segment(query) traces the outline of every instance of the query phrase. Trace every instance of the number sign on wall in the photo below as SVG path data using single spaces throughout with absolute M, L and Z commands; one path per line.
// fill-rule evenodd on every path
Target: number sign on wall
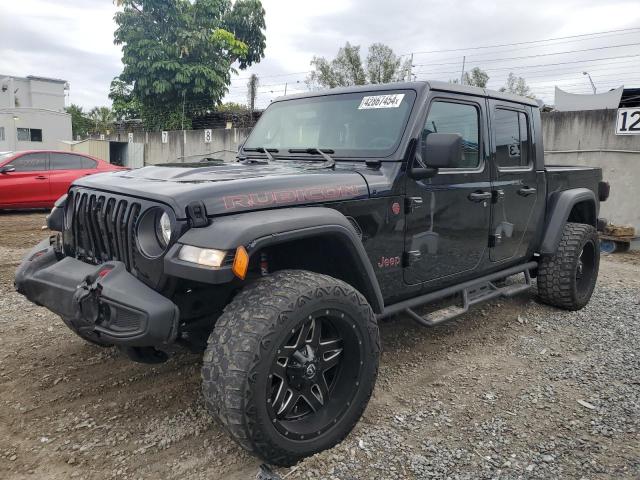
M 640 107 L 636 107 L 634 108 L 622 108 L 617 111 L 616 131 L 616 135 L 640 135 Z

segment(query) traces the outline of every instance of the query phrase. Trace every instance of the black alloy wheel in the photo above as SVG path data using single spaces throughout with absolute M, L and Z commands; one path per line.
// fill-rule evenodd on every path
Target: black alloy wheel
M 360 370 L 364 362 L 362 351 L 362 339 L 355 327 L 355 321 L 340 311 L 332 309 L 323 309 L 313 313 L 297 328 L 292 330 L 286 340 L 280 346 L 270 369 L 266 400 L 270 419 L 280 433 L 290 438 L 302 440 L 317 437 L 338 422 L 351 403 L 356 392 Z
M 272 464 L 288 466 L 303 458 L 336 445 L 352 430 L 365 409 L 375 384 L 380 353 L 379 336 L 375 315 L 365 298 L 354 288 L 342 281 L 323 274 L 300 270 L 282 270 L 258 279 L 240 291 L 217 320 L 206 349 L 202 368 L 203 392 L 207 406 L 229 433 L 241 446 Z
M 592 225 L 573 223 L 567 223 L 564 227 L 557 250 L 551 255 L 542 256 L 539 263 L 537 281 L 539 297 L 546 303 L 569 310 L 577 310 L 582 308 L 589 302 L 596 284 L 599 269 L 600 253 L 599 239 L 596 230 Z

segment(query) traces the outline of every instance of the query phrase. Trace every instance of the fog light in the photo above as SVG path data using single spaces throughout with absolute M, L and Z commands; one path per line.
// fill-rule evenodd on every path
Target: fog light
M 213 249 L 206 249 L 188 245 L 183 245 L 180 250 L 178 257 L 181 260 L 188 262 L 216 268 L 221 266 L 227 252 Z

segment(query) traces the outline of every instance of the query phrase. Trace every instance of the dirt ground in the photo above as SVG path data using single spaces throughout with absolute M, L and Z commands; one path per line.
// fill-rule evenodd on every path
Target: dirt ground
M 509 301 L 497 301 L 476 308 L 453 324 L 429 330 L 416 326 L 404 317 L 381 324 L 383 351 L 377 388 L 362 421 L 341 445 L 301 462 L 296 468 L 276 470 L 281 477 L 343 479 L 394 478 L 640 478 L 640 381 L 637 343 L 640 336 L 640 254 L 633 252 L 603 257 L 597 292 L 588 308 L 580 312 L 560 312 L 535 302 L 535 291 Z M 26 301 L 12 289 L 13 273 L 24 251 L 45 236 L 43 214 L 0 214 L 0 479 L 85 478 L 254 479 L 261 463 L 238 447 L 211 419 L 203 407 L 200 391 L 200 357 L 182 352 L 160 366 L 139 365 L 124 359 L 117 350 L 93 347 L 72 334 L 55 315 Z

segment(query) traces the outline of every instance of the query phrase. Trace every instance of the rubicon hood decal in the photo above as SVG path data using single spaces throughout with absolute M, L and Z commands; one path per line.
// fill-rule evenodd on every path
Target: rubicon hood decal
M 308 169 L 309 162 L 284 162 L 275 164 L 261 165 L 229 164 L 207 165 L 199 168 L 171 167 L 148 167 L 133 171 L 110 175 L 97 175 L 83 178 L 73 184 L 78 186 L 154 200 L 170 205 L 180 218 L 184 218 L 187 205 L 194 201 L 204 202 L 208 216 L 286 206 L 313 204 L 345 200 L 367 198 L 370 191 L 364 177 L 351 166 L 338 167 L 334 169 Z
M 226 209 L 229 210 L 244 209 L 268 206 L 285 205 L 300 203 L 309 203 L 340 200 L 338 199 L 345 199 L 354 198 L 366 193 L 366 189 L 362 185 L 348 184 L 336 186 L 322 186 L 306 188 L 271 191 L 266 191 L 259 193 L 251 193 L 226 196 L 222 198 Z

